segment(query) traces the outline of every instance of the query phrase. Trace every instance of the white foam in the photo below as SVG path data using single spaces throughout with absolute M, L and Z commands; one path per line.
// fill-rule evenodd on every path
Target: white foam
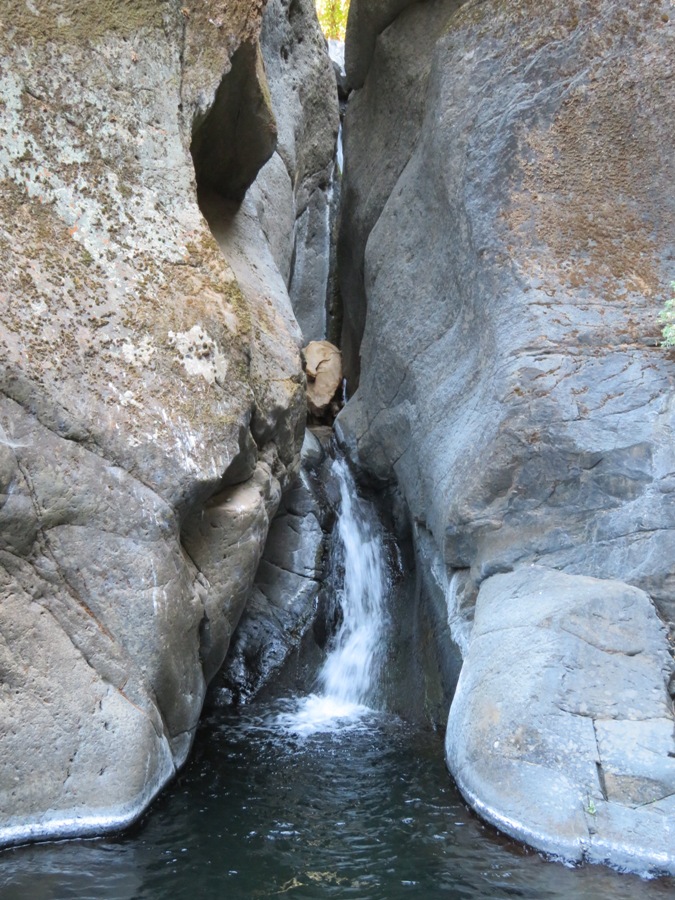
M 337 524 L 338 535 L 343 549 L 344 582 L 340 597 L 343 619 L 320 674 L 319 679 L 325 697 L 330 698 L 337 704 L 367 705 L 375 700 L 381 668 L 386 618 L 386 602 L 389 586 L 389 575 L 381 532 L 373 509 L 358 498 L 356 485 L 345 461 L 339 458 L 332 465 L 339 482 L 341 503 Z
M 387 621 L 386 602 L 390 581 L 382 535 L 374 509 L 358 497 L 356 485 L 346 462 L 339 458 L 332 465 L 339 484 L 341 504 L 336 527 L 339 540 L 339 568 L 344 569 L 344 580 L 339 592 L 342 611 L 342 622 L 319 675 L 321 692 L 287 702 L 285 710 L 273 717 L 269 723 L 275 728 L 302 737 L 314 734 L 362 727 L 366 716 L 372 714 L 377 702 L 378 684 L 381 672 Z
M 302 737 L 306 737 L 319 733 L 326 733 L 361 727 L 365 716 L 373 713 L 370 708 L 362 704 L 341 700 L 331 696 L 311 694 L 306 697 L 298 699 L 295 706 L 275 716 L 272 723 L 276 728 L 286 733 Z

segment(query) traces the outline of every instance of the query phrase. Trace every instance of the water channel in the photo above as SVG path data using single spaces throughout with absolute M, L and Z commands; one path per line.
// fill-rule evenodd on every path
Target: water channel
M 397 900 L 401 898 L 581 898 L 592 900 L 651 900 L 675 896 L 674 879 L 648 881 L 595 865 L 575 869 L 549 861 L 494 832 L 467 809 L 444 768 L 442 734 L 407 722 L 383 708 L 381 685 L 386 678 L 385 644 L 389 629 L 387 602 L 391 581 L 381 528 L 372 507 L 360 498 L 344 462 L 334 463 L 341 501 L 333 568 L 343 574 L 336 590 L 343 610 L 342 622 L 316 681 L 316 691 L 302 696 L 286 696 L 282 683 L 238 716 L 213 715 L 202 723 L 189 765 L 136 826 L 120 837 L 39 845 L 3 851 L 0 855 L 0 899 L 13 900 L 209 900 L 217 898 L 358 898 L 362 900 Z

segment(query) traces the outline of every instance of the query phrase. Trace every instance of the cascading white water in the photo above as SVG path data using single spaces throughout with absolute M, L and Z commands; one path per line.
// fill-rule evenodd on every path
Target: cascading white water
M 391 581 L 380 525 L 373 506 L 359 497 L 355 482 L 347 464 L 343 459 L 336 459 L 332 467 L 340 492 L 340 505 L 335 534 L 337 542 L 333 549 L 333 581 L 342 613 L 342 622 L 330 645 L 328 654 L 318 677 L 320 691 L 304 698 L 290 710 L 276 717 L 277 724 L 296 734 L 306 735 L 354 724 L 376 704 L 386 640 L 388 619 L 386 603 Z
M 336 148 L 336 163 L 339 174 L 342 175 L 344 170 L 344 154 L 343 143 L 342 124 L 340 124 L 338 134 Z
M 354 479 L 345 461 L 339 458 L 333 462 L 333 470 L 339 483 L 341 504 L 337 525 L 340 561 L 344 569 L 343 585 L 339 590 L 339 599 L 342 610 L 343 620 L 319 677 L 324 697 L 333 699 L 339 705 L 372 703 L 380 669 L 389 577 L 381 534 L 373 509 L 358 497 Z

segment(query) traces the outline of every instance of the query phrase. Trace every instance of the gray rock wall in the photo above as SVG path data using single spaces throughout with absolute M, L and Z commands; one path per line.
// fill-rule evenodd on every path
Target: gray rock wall
M 345 118 L 343 138 L 346 163 L 341 192 L 341 223 L 338 244 L 338 272 L 343 307 L 342 348 L 345 371 L 352 393 L 357 386 L 360 372 L 360 348 L 369 300 L 364 281 L 364 265 L 367 240 L 411 155 L 418 138 L 425 111 L 424 102 L 436 39 L 459 3 L 444 1 L 423 4 L 395 3 L 355 3 L 351 6 L 347 51 L 348 75 L 359 89 L 352 93 Z M 399 6 L 408 7 L 396 18 Z
M 340 437 L 377 484 L 396 485 L 410 511 L 422 573 L 432 597 L 445 596 L 452 637 L 466 657 L 451 714 L 448 762 L 469 802 L 495 824 L 549 852 L 637 868 L 674 869 L 668 788 L 672 787 L 673 721 L 667 686 L 673 658 L 651 602 L 672 628 L 675 622 L 675 595 L 671 561 L 675 552 L 673 416 L 675 361 L 659 344 L 658 313 L 675 274 L 674 95 L 675 31 L 669 2 L 523 3 L 430 1 L 413 4 L 375 3 L 370 32 L 352 38 L 346 53 L 355 88 L 345 119 L 345 165 L 340 256 L 345 316 L 343 357 L 355 394 L 337 419 Z M 597 652 L 621 652 L 610 641 L 614 619 L 630 632 L 648 627 L 656 634 L 648 675 L 635 690 L 645 708 L 659 701 L 658 726 L 630 710 L 595 704 L 602 747 L 565 744 L 567 733 L 547 704 L 555 680 L 572 677 L 559 658 L 574 655 L 575 704 L 601 686 L 631 700 L 631 661 L 625 661 L 627 686 L 610 664 L 594 669 L 597 654 L 577 652 L 578 641 L 590 633 L 609 643 Z M 567 605 L 579 619 L 572 652 L 563 633 L 526 641 L 524 630 L 493 637 L 509 600 L 526 627 L 536 626 L 548 590 L 566 597 L 556 620 L 563 631 Z M 615 765 L 616 791 L 600 789 L 597 823 L 579 802 L 588 780 L 567 771 L 566 755 L 578 749 L 589 767 Z M 512 572 L 523 588 L 494 604 L 479 601 L 502 572 Z M 567 572 L 565 588 L 537 585 L 532 563 Z M 647 801 L 630 793 L 641 777 L 659 787 Z M 596 602 L 571 603 L 591 575 Z M 372 19 L 366 0 L 354 0 L 353 23 Z M 639 622 L 625 611 L 641 588 Z M 654 754 L 632 751 L 638 732 Z M 545 816 L 573 807 L 569 821 Z M 642 800 L 655 807 L 634 815 Z M 508 790 L 523 775 L 523 790 Z M 479 623 L 472 629 L 477 595 Z
M 446 737 L 448 765 L 465 797 L 489 822 L 542 851 L 576 861 L 606 862 L 636 870 L 675 873 L 675 792 L 674 715 L 667 685 L 674 669 L 664 628 L 647 594 L 620 582 L 572 576 L 541 567 L 527 567 L 510 574 L 492 576 L 481 585 L 468 655 L 451 709 Z
M 270 84 L 271 104 L 275 114 L 279 135 L 276 152 L 261 172 L 253 193 L 259 217 L 274 253 L 275 260 L 287 284 L 293 306 L 305 343 L 325 338 L 330 238 L 330 208 L 335 151 L 339 120 L 336 77 L 317 18 L 313 0 L 269 0 L 263 19 L 261 45 Z
M 267 239 L 252 199 L 238 200 L 295 115 L 277 124 L 258 42 L 262 4 L 245 2 L 180 4 L 156 0 L 88 5 L 39 0 L 24 7 L 4 3 L 0 73 L 3 101 L 0 117 L 0 206 L 5 227 L 0 234 L 0 624 L 3 682 L 0 698 L 0 843 L 100 832 L 132 822 L 187 756 L 209 678 L 218 670 L 246 600 L 281 493 L 297 471 L 305 410 L 299 334 L 285 286 L 290 261 Z M 297 127 L 296 156 L 312 160 L 314 141 L 329 146 L 334 134 L 327 120 L 314 118 Z M 309 69 L 324 66 L 321 47 L 312 39 L 298 53 Z M 308 191 L 314 176 L 313 163 L 300 162 L 292 172 Z M 202 202 L 218 242 L 197 206 L 196 165 Z
M 537 559 L 572 572 L 622 578 L 651 592 L 665 616 L 673 617 L 672 559 L 675 520 L 671 503 L 673 360 L 658 344 L 657 314 L 673 276 L 672 114 L 675 97 L 663 88 L 672 76 L 672 29 L 665 4 L 624 5 L 608 1 L 589 8 L 583 5 L 470 3 L 453 13 L 453 4 L 424 3 L 408 8 L 378 39 L 368 77 L 347 111 L 345 196 L 357 211 L 343 213 L 343 254 L 365 252 L 361 295 L 354 289 L 353 334 L 366 307 L 359 390 L 339 419 L 343 433 L 375 478 L 398 481 L 418 525 L 430 531 L 447 570 L 469 570 L 469 594 L 488 574 Z M 407 107 L 415 106 L 420 128 L 406 131 Z M 422 62 L 434 45 L 428 80 Z M 386 156 L 378 170 L 369 161 L 382 152 Z M 359 282 L 358 264 L 344 276 Z M 356 238 L 349 238 L 351 214 Z
M 324 483 L 330 479 L 330 459 L 318 439 L 308 430 L 303 441 L 301 470 L 287 490 L 271 525 L 263 554 L 255 577 L 252 595 L 240 620 L 224 664 L 212 685 L 207 702 L 218 708 L 238 707 L 247 703 L 277 674 L 291 653 L 298 648 L 304 636 L 315 621 L 325 574 L 328 539 L 334 519 L 334 511 L 324 492 Z

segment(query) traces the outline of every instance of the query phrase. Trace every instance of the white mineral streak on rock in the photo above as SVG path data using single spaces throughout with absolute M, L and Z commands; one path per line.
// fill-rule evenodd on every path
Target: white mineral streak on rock
M 9 437 L 2 425 L 0 425 L 0 445 L 12 450 L 18 449 L 27 446 L 27 444 L 21 441 L 14 440 Z
M 459 647 L 463 657 L 467 654 L 471 632 L 471 623 L 461 613 L 458 602 L 458 591 L 462 577 L 459 572 L 452 572 L 449 577 L 446 568 L 439 558 L 433 562 L 432 574 L 441 588 L 446 598 L 447 620 L 453 638 Z

